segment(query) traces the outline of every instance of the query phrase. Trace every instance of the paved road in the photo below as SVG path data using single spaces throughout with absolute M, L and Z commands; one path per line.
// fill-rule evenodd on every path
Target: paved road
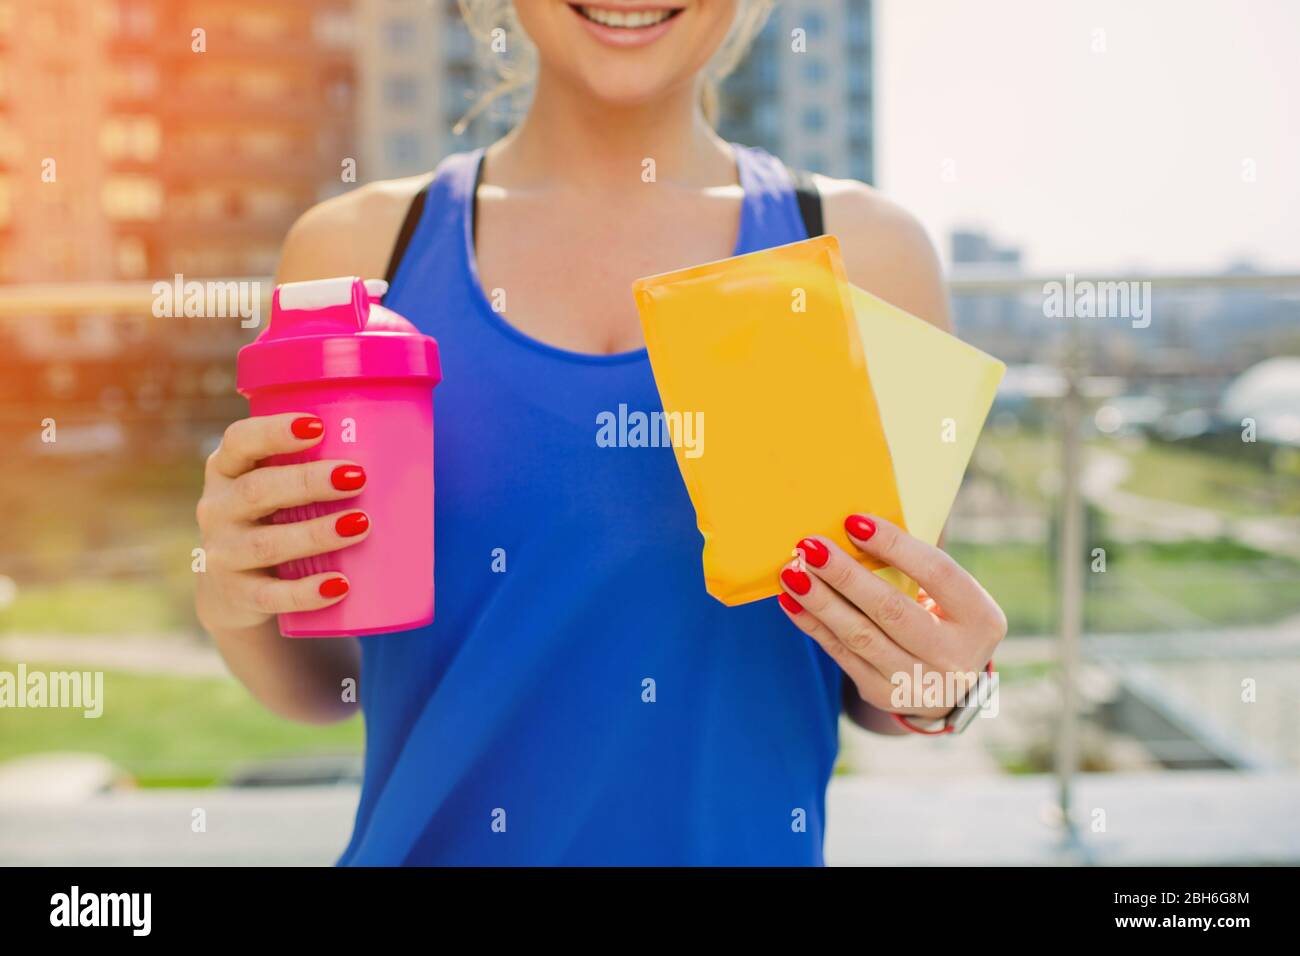
M 25 662 L 29 665 L 60 666 L 124 671 L 143 674 L 166 674 L 188 677 L 222 677 L 228 674 L 223 662 L 213 646 L 190 635 L 165 635 L 138 637 L 111 635 L 11 635 L 0 637 L 0 659 Z
M 837 776 L 828 794 L 827 860 L 834 865 L 1053 865 L 1089 862 L 1106 865 L 1300 864 L 1300 774 L 1160 773 L 1085 775 L 1078 782 L 1078 806 L 1086 822 L 1081 853 L 1064 847 L 1050 814 L 1054 780 L 1045 776 L 907 780 Z M 0 864 L 57 865 L 330 865 L 347 840 L 357 796 L 355 787 L 121 792 L 99 796 L 75 806 L 0 804 Z M 194 833 L 195 810 L 203 810 L 207 831 Z
M 1131 471 L 1130 463 L 1119 454 L 1089 449 L 1081 487 L 1086 498 L 1105 512 L 1123 518 L 1133 536 L 1147 540 L 1154 538 L 1170 540 L 1227 538 L 1260 551 L 1292 558 L 1300 558 L 1300 519 L 1280 516 L 1246 517 L 1228 515 L 1209 509 L 1139 495 L 1124 491 L 1120 487 Z

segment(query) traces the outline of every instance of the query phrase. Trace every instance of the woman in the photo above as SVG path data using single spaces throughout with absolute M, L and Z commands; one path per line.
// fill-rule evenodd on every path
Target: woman
M 945 554 L 870 516 L 845 516 L 856 546 L 915 577 L 937 602 L 911 603 L 825 538 L 804 539 L 802 567 L 772 568 L 786 592 L 777 600 L 728 609 L 705 593 L 693 512 L 669 448 L 598 448 L 594 423 L 601 410 L 660 408 L 629 287 L 635 278 L 807 238 L 788 172 L 769 154 L 721 141 L 701 110 L 706 71 L 759 28 L 764 12 L 734 0 L 601 0 L 597 6 L 533 0 L 518 5 L 518 22 L 536 49 L 537 85 L 526 119 L 486 151 L 451 156 L 430 176 L 369 185 L 307 211 L 286 240 L 278 281 L 384 273 L 399 233 L 406 235 L 386 303 L 440 341 L 445 379 L 438 389 L 436 484 L 438 619 L 421 630 L 354 640 L 282 640 L 273 615 L 349 599 L 338 574 L 280 582 L 269 569 L 282 560 L 350 547 L 366 538 L 369 523 L 358 513 L 275 527 L 259 520 L 280 507 L 353 497 L 365 483 L 364 462 L 331 461 L 258 469 L 261 458 L 312 447 L 326 426 L 305 413 L 236 421 L 209 462 L 198 512 L 209 563 L 197 596 L 198 613 L 234 672 L 267 707 L 290 718 L 320 723 L 348 717 L 356 707 L 340 689 L 359 676 L 367 729 L 364 785 L 353 838 L 340 862 L 358 864 L 820 864 L 826 787 L 836 754 L 839 711 L 873 731 L 904 733 L 890 714 L 936 719 L 952 707 L 893 708 L 891 674 L 979 671 L 1006 629 L 997 604 Z M 818 178 L 826 231 L 839 237 L 852 281 L 945 328 L 949 320 L 938 264 L 922 228 L 907 214 L 861 183 Z M 798 435 L 772 436 L 798 454 Z

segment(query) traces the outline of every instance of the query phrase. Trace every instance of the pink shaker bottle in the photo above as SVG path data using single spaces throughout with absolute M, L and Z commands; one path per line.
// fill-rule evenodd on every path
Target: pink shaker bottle
M 305 453 L 275 456 L 262 464 L 277 465 L 325 459 L 354 461 L 365 469 L 367 482 L 360 494 L 342 501 L 319 503 L 278 511 L 270 520 L 281 524 L 347 510 L 363 509 L 372 520 L 369 536 L 357 545 L 279 566 L 280 578 L 297 578 L 330 570 L 345 575 L 351 586 L 345 599 L 325 609 L 280 614 L 280 632 L 287 637 L 366 635 L 410 629 L 431 623 L 434 611 L 433 442 L 432 389 L 441 378 L 438 345 L 403 318 L 378 304 L 388 285 L 382 281 L 347 277 L 281 285 L 274 292 L 271 321 L 257 340 L 239 350 L 237 388 L 249 401 L 252 416 L 300 412 L 317 415 L 324 423 L 324 439 Z

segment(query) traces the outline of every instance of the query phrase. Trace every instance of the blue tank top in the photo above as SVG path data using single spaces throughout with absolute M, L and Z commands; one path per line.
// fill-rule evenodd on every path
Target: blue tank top
M 822 861 L 825 792 L 836 754 L 841 681 L 838 667 L 785 617 L 773 599 L 728 609 L 706 593 L 694 513 L 670 447 L 604 447 L 596 442 L 601 412 L 663 410 L 645 350 L 600 357 L 568 351 L 531 339 L 493 310 L 477 279 L 472 236 L 473 194 L 481 151 L 450 156 L 440 165 L 385 303 L 438 340 L 445 378 L 435 391 L 435 504 L 436 616 L 430 627 L 362 639 L 361 699 L 366 725 L 364 778 L 353 836 L 340 864 L 587 865 L 819 865 Z M 736 255 L 807 238 L 789 175 L 782 163 L 759 149 L 735 147 L 743 199 Z

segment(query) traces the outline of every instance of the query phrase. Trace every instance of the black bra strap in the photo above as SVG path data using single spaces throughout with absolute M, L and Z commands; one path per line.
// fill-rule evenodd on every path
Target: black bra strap
M 425 206 L 428 191 L 433 180 L 425 184 L 412 199 L 391 253 L 385 278 L 391 288 L 403 258 L 418 226 Z
M 796 199 L 809 239 L 824 234 L 824 225 L 821 195 L 811 173 L 805 170 L 791 170 L 790 174 L 793 181 Z
M 470 204 L 471 214 L 471 241 L 476 243 L 478 215 L 477 194 L 483 179 L 485 163 L 485 150 L 480 155 L 476 166 Z

